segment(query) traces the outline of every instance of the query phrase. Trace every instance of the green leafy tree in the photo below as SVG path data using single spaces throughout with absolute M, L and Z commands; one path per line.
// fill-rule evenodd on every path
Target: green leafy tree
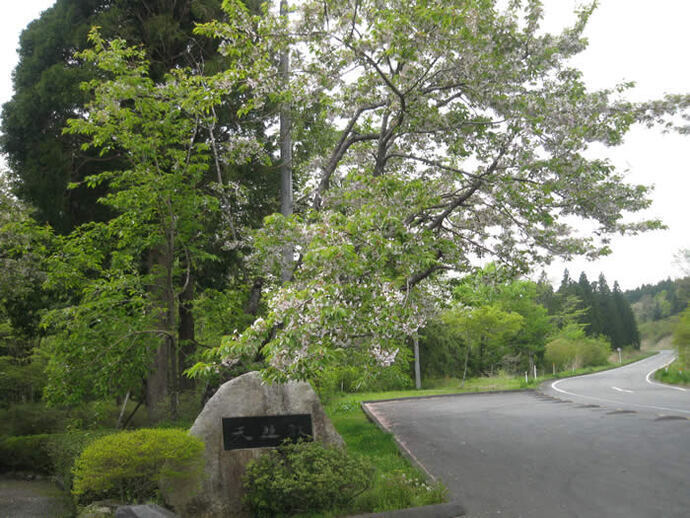
M 630 345 L 639 350 L 641 342 L 636 319 L 630 304 L 625 298 L 617 281 L 616 281 L 612 292 L 613 302 L 616 311 L 619 316 L 621 325 L 621 340 L 619 344 L 611 343 L 614 347 Z
M 150 66 L 141 49 L 130 47 L 122 40 L 105 41 L 96 30 L 89 35 L 94 47 L 78 54 L 78 58 L 96 66 L 108 77 L 84 84 L 93 97 L 84 118 L 70 119 L 66 133 L 86 137 L 85 149 L 96 149 L 103 154 L 118 152 L 128 167 L 124 170 L 107 171 L 85 178 L 87 184 L 101 187 L 107 193 L 99 200 L 115 214 L 108 222 L 84 224 L 62 239 L 50 260 L 48 284 L 57 290 L 77 292 L 80 296 L 47 314 L 44 324 L 52 336 L 45 349 L 50 354 L 48 395 L 52 401 L 71 402 L 86 398 L 141 393 L 142 379 L 146 379 L 145 399 L 152 413 L 169 392 L 174 415 L 180 370 L 179 296 L 193 280 L 192 271 L 215 258 L 209 251 L 209 237 L 204 231 L 204 219 L 216 217 L 221 202 L 205 178 L 213 159 L 212 147 L 199 134 L 210 122 L 212 108 L 220 103 L 220 90 L 200 75 L 190 75 L 186 69 L 175 69 L 159 83 L 150 78 Z
M 546 338 L 552 331 L 553 325 L 545 307 L 538 302 L 538 285 L 531 281 L 510 278 L 510 273 L 507 269 L 499 267 L 492 263 L 472 275 L 467 276 L 454 288 L 454 298 L 462 304 L 474 307 L 480 307 L 484 305 L 495 305 L 504 311 L 521 315 L 524 322 L 517 334 L 511 339 L 502 361 L 503 365 L 512 371 L 532 371 L 534 367 L 541 359 Z
M 494 305 L 487 305 L 474 308 L 457 308 L 444 314 L 444 322 L 463 336 L 465 340 L 465 353 L 462 382 L 463 387 L 466 378 L 470 354 L 473 350 L 477 352 L 480 372 L 484 371 L 487 361 L 497 363 L 500 358 L 505 341 L 514 337 L 520 330 L 524 321 L 523 317 L 516 313 L 504 311 Z

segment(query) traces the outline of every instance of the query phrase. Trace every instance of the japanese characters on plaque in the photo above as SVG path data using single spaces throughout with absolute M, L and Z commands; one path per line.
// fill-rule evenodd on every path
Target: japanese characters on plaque
M 313 439 L 312 423 L 311 414 L 295 414 L 287 415 L 222 418 L 224 449 L 228 450 L 252 448 L 273 447 L 278 446 L 286 440 L 295 441 L 300 439 L 309 441 Z

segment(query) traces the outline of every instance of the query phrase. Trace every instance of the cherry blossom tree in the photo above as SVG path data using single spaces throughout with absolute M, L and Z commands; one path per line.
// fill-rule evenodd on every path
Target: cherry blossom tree
M 634 234 L 663 226 L 656 220 L 632 220 L 625 216 L 650 206 L 648 187 L 629 184 L 605 156 L 595 157 L 588 152 L 592 144 L 619 145 L 635 123 L 673 125 L 690 103 L 689 96 L 672 96 L 645 104 L 626 101 L 627 83 L 591 92 L 569 60 L 587 47 L 583 32 L 595 6 L 575 12 L 573 26 L 556 35 L 541 31 L 542 8 L 539 0 L 513 0 L 503 3 L 490 0 L 305 0 L 284 17 L 269 7 L 262 16 L 252 17 L 237 0 L 227 0 L 224 6 L 235 14 L 226 22 L 209 23 L 199 31 L 222 40 L 221 48 L 247 70 L 244 83 L 231 85 L 248 93 L 247 109 L 274 101 L 290 104 L 295 153 L 293 163 L 297 189 L 295 215 L 270 217 L 253 241 L 255 265 L 267 274 L 268 313 L 245 332 L 228 338 L 191 372 L 198 374 L 246 355 L 262 355 L 270 365 L 266 374 L 272 378 L 310 378 L 341 355 L 364 350 L 382 364 L 391 362 L 406 338 L 415 334 L 440 297 L 434 281 L 449 270 L 464 274 L 486 257 L 522 272 L 559 256 L 585 255 L 594 258 L 608 253 L 612 233 Z M 279 257 L 287 245 L 296 251 L 289 282 L 280 282 Z M 288 48 L 291 65 L 290 83 L 281 82 L 276 55 Z M 584 234 L 575 230 L 574 221 L 584 221 L 591 230 Z M 276 117 L 266 119 L 266 127 L 276 126 Z

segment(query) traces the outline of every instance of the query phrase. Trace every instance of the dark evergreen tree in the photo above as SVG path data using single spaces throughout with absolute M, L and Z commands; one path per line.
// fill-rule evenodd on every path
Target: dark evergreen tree
M 82 152 L 80 138 L 61 133 L 68 119 L 80 116 L 86 101 L 85 94 L 79 87 L 82 82 L 94 77 L 97 72 L 74 58 L 74 52 L 86 47 L 86 35 L 92 26 L 99 25 L 106 39 L 121 35 L 133 43 L 142 43 L 149 53 L 156 79 L 173 66 L 196 66 L 213 61 L 215 43 L 192 35 L 195 23 L 221 16 L 220 0 L 59 0 L 27 27 L 20 37 L 19 62 L 13 74 L 14 96 L 3 108 L 1 148 L 7 155 L 13 174 L 15 192 L 21 198 L 36 207 L 38 220 L 51 224 L 59 232 L 66 232 L 80 223 L 105 218 L 104 208 L 95 202 L 103 193 L 80 184 L 84 177 L 106 169 L 117 168 L 118 156 L 114 153 L 101 158 L 96 152 Z M 79 186 L 75 189 L 67 189 L 69 182 Z
M 630 304 L 623 295 L 620 289 L 618 282 L 614 282 L 613 295 L 614 305 L 621 321 L 622 331 L 622 345 L 631 345 L 636 349 L 640 349 L 640 336 L 636 320 Z

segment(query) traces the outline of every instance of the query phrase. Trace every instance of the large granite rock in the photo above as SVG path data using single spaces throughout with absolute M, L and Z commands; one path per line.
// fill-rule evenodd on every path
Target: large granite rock
M 206 446 L 205 455 L 205 475 L 201 490 L 192 495 L 189 491 L 169 491 L 165 498 L 178 513 L 184 516 L 211 518 L 248 516 L 242 505 L 243 492 L 241 482 L 247 463 L 261 455 L 267 448 L 224 450 L 222 418 L 268 416 L 295 414 L 312 414 L 313 439 L 328 445 L 342 446 L 343 442 L 325 413 L 317 395 L 308 383 L 292 382 L 285 384 L 264 384 L 258 372 L 251 372 L 225 383 L 208 402 L 192 426 L 190 433 L 203 440 Z

